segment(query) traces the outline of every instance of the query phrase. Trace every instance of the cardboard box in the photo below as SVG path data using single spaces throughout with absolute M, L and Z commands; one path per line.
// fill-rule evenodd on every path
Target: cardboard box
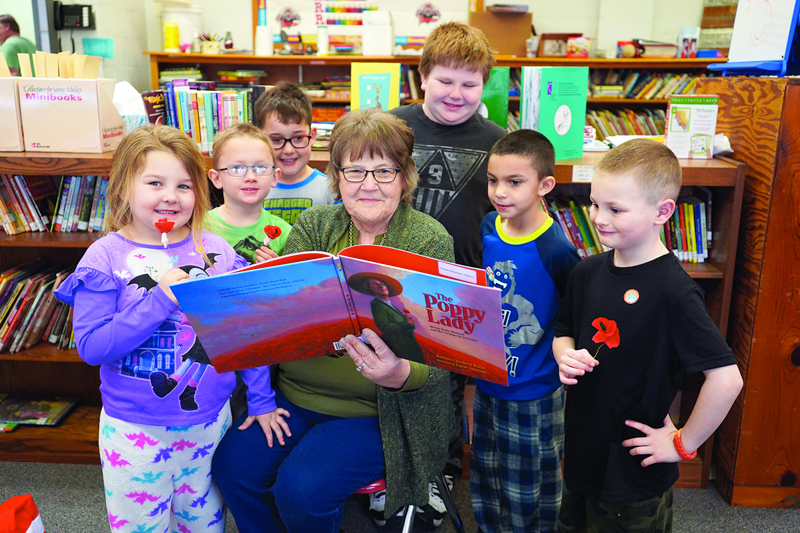
M 116 80 L 102 79 L 22 78 L 17 78 L 18 98 L 26 151 L 99 153 L 114 150 L 125 135 L 125 123 L 112 102 Z
M 526 57 L 526 40 L 530 38 L 532 33 L 532 13 L 513 13 L 484 11 L 482 12 L 469 12 L 469 24 L 482 30 L 486 36 L 492 49 L 499 55 L 507 55 L 521 57 Z
M 17 96 L 17 85 L 15 81 L 18 78 L 0 78 L 0 125 L 0 151 L 24 151 L 24 145 L 23 135 L 20 118 L 19 100 Z

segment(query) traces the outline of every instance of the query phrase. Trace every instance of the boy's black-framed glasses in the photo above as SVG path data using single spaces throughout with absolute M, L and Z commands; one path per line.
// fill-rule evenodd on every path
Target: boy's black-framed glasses
M 355 167 L 347 167 L 345 168 L 339 168 L 339 170 L 346 181 L 355 183 L 362 182 L 366 179 L 367 175 L 371 173 L 376 182 L 381 183 L 390 183 L 395 180 L 401 169 L 397 168 L 380 168 L 372 170 L 368 170 Z
M 260 177 L 272 175 L 276 166 L 272 165 L 263 165 L 259 164 L 253 165 L 244 165 L 238 164 L 236 165 L 230 165 L 227 167 L 218 169 L 218 171 L 227 171 L 230 176 L 237 177 L 244 177 L 247 173 L 248 169 L 252 169 L 254 174 Z
M 287 141 L 295 148 L 304 148 L 308 146 L 311 139 L 311 135 L 296 135 L 289 138 L 285 138 L 278 136 L 269 136 L 271 143 L 272 141 L 273 148 L 280 149 L 284 147 Z

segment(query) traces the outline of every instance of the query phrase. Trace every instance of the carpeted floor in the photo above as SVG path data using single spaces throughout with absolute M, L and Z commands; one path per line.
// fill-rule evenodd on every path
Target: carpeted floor
M 97 533 L 109 531 L 104 504 L 102 478 L 99 466 L 95 466 L 0 462 L 0 503 L 13 495 L 29 493 L 33 495 L 48 533 Z M 705 490 L 676 490 L 674 533 L 800 533 L 800 509 L 732 508 L 724 502 L 713 486 Z M 366 500 L 354 498 L 348 502 L 342 531 L 346 533 L 395 533 L 400 531 L 402 523 L 390 523 L 378 529 L 365 513 Z M 470 511 L 468 481 L 460 481 L 452 491 L 468 533 L 474 533 L 477 529 Z M 447 518 L 439 533 L 450 533 L 454 531 Z M 230 515 L 228 521 L 228 533 L 239 533 Z M 418 526 L 414 531 L 427 531 Z

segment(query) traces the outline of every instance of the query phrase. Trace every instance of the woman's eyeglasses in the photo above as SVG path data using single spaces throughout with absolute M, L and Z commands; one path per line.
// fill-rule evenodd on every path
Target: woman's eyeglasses
M 390 183 L 394 181 L 400 171 L 400 168 L 380 168 L 372 170 L 367 170 L 355 167 L 349 167 L 345 168 L 338 168 L 347 182 L 362 182 L 366 179 L 367 175 L 371 173 L 376 182 L 381 183 Z
M 258 164 L 256 165 L 229 165 L 229 167 L 217 169 L 220 171 L 227 171 L 230 176 L 237 177 L 244 177 L 247 173 L 248 169 L 252 169 L 254 174 L 260 177 L 272 175 L 276 166 L 270 165 L 262 165 Z
M 294 148 L 304 148 L 308 146 L 312 135 L 296 135 L 290 138 L 285 138 L 278 136 L 271 136 L 269 137 L 274 149 L 282 149 L 288 141 Z

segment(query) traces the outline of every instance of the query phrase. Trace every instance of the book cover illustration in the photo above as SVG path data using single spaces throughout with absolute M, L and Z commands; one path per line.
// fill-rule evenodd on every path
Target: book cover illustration
M 388 111 L 400 105 L 400 63 L 351 63 L 351 109 L 368 108 L 376 107 Z
M 44 396 L 39 397 L 31 395 L 0 393 L 0 423 L 11 423 L 31 425 L 40 425 L 53 426 L 59 423 L 77 404 L 79 400 L 77 397 Z
M 520 121 L 521 128 L 536 130 L 546 136 L 554 146 L 556 160 L 579 158 L 583 157 L 583 130 L 585 123 L 589 74 L 588 67 L 522 67 L 522 91 Z
M 667 113 L 668 123 L 665 133 L 665 143 L 675 154 L 680 159 L 711 159 L 713 155 L 713 141 L 715 134 L 718 109 L 719 97 L 715 95 L 696 95 L 680 96 L 674 95 L 669 97 Z
M 216 369 L 222 372 L 328 355 L 338 355 L 334 343 L 347 334 L 359 335 L 364 328 L 373 329 L 398 356 L 497 383 L 507 384 L 500 290 L 486 286 L 484 271 L 379 246 L 361 245 L 347 248 L 336 258 L 324 252 L 293 254 L 227 274 L 173 285 L 172 289 Z

